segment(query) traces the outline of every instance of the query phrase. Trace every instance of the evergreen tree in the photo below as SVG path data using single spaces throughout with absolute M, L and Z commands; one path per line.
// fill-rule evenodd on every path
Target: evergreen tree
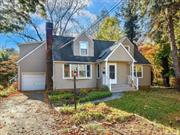
M 158 52 L 155 57 L 156 62 L 162 66 L 162 70 L 161 75 L 163 79 L 163 85 L 166 87 L 170 87 L 170 77 L 171 73 L 170 66 L 170 60 L 169 62 L 170 56 L 170 46 L 168 42 L 168 38 L 167 35 L 163 35 L 163 33 L 159 31 L 156 35 L 155 38 L 156 43 L 159 44 L 160 48 Z
M 180 88 L 180 64 L 178 51 L 179 45 L 177 41 L 176 36 L 175 24 L 178 20 L 179 23 L 179 16 L 180 10 L 179 10 L 180 5 L 179 0 L 136 0 L 138 1 L 133 1 L 139 6 L 137 6 L 140 10 L 142 15 L 144 15 L 148 16 L 151 20 L 151 32 L 152 34 L 158 31 L 160 27 L 161 28 L 165 28 L 162 34 L 167 33 L 168 37 L 168 41 L 170 45 L 172 58 L 174 71 L 175 72 L 176 82 L 176 86 L 179 90 Z
M 139 27 L 138 24 L 138 20 L 139 18 L 137 13 L 136 10 L 133 5 L 133 1 L 131 0 L 127 0 L 129 1 L 126 1 L 122 4 L 124 5 L 121 5 L 117 13 L 116 13 L 118 17 L 123 19 L 125 21 L 124 24 L 124 28 L 123 28 L 126 35 L 132 42 L 135 41 L 137 41 L 139 33 L 138 31 Z

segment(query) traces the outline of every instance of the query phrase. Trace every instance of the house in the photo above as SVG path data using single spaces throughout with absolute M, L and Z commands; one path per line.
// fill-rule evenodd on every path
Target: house
M 20 58 L 17 63 L 18 67 L 18 72 L 19 90 L 44 90 L 46 85 L 46 76 L 49 71 L 47 72 L 48 61 L 52 62 L 52 72 L 49 78 L 53 77 L 52 78 L 53 90 L 60 90 L 73 89 L 73 75 L 74 71 L 77 71 L 77 88 L 93 88 L 100 87 L 103 85 L 107 85 L 113 92 L 139 89 L 139 87 L 150 86 L 151 84 L 151 65 L 143 56 L 138 50 L 136 46 L 126 37 L 117 42 L 111 41 L 97 40 L 92 38 L 85 33 L 80 35 L 76 37 L 69 37 L 52 35 L 52 31 L 53 29 L 51 24 L 47 23 L 46 26 L 46 33 L 47 31 L 46 41 L 40 42 L 31 43 L 27 43 L 19 45 L 20 51 Z M 52 60 L 47 60 L 47 52 L 48 48 L 52 48 L 49 54 L 52 55 Z

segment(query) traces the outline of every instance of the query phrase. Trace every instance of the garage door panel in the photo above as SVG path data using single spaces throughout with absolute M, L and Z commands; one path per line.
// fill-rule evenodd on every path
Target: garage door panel
M 22 78 L 22 90 L 44 90 L 45 88 L 45 75 L 43 74 L 34 74 L 30 75 L 30 74 L 23 73 Z

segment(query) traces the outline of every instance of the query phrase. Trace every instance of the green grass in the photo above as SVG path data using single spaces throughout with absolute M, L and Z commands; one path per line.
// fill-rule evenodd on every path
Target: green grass
M 165 125 L 171 126 L 180 129 L 180 92 L 177 91 L 173 89 L 154 89 L 150 90 L 142 90 L 135 92 L 126 92 L 122 98 L 115 100 L 107 102 L 107 103 L 109 106 L 124 110 L 130 112 L 135 113 L 154 121 L 161 123 Z
M 86 102 L 95 100 L 100 99 L 111 96 L 113 94 L 111 92 L 107 91 L 93 91 L 89 92 L 85 97 L 80 97 L 79 100 L 81 102 Z
M 48 94 L 48 96 L 50 100 L 50 102 L 56 106 L 61 106 L 65 104 L 65 105 L 70 104 L 72 104 L 73 103 L 74 95 L 72 92 L 52 92 Z M 85 102 L 92 101 L 98 99 L 100 99 L 111 96 L 112 94 L 111 92 L 107 91 L 99 91 L 101 90 L 97 91 L 95 90 L 93 91 L 85 92 L 83 90 L 81 94 L 81 90 L 78 97 L 78 100 L 80 103 Z

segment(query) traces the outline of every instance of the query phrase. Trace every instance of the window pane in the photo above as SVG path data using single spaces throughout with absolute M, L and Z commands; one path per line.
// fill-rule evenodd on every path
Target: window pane
M 88 53 L 88 42 L 84 41 L 81 41 L 80 43 L 80 47 L 81 55 L 87 55 Z
M 137 77 L 142 77 L 142 72 L 137 72 Z
M 86 66 L 81 64 L 80 66 L 79 64 L 79 77 L 86 77 Z
M 69 64 L 65 64 L 64 67 L 64 77 L 70 77 L 70 65 Z
M 109 73 L 110 80 L 111 79 L 115 79 L 115 66 L 114 65 L 110 65 L 109 68 L 110 68 Z
M 81 49 L 87 49 L 88 47 L 88 42 L 84 41 L 81 41 L 80 44 Z
M 81 55 L 87 55 L 87 49 L 81 49 Z
M 135 71 L 136 77 L 142 77 L 142 66 L 140 65 L 136 65 L 135 67 Z
M 87 77 L 88 77 L 92 76 L 89 74 L 91 74 L 90 71 L 91 73 L 90 65 L 87 65 Z
M 75 70 L 77 73 L 77 77 L 78 75 L 78 65 L 76 64 L 72 64 L 71 67 L 71 73 L 73 78 L 74 74 Z

